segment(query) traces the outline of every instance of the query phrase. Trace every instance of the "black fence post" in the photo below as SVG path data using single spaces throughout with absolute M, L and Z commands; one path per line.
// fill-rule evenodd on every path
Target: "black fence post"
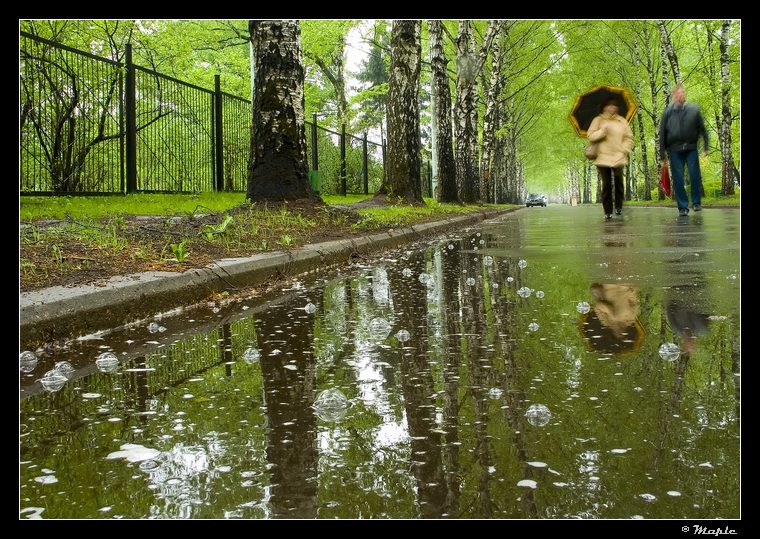
M 368 176 L 368 146 L 367 133 L 365 130 L 363 138 L 363 187 L 364 187 L 363 191 L 365 195 L 369 195 Z
M 133 193 L 137 191 L 137 154 L 136 139 L 137 135 L 136 116 L 136 74 L 132 59 L 132 45 L 128 43 L 126 46 L 126 93 L 125 97 L 126 113 L 126 167 L 127 193 Z
M 214 118 L 215 122 L 214 129 L 215 161 L 215 169 L 216 191 L 224 191 L 224 162 L 223 139 L 223 119 L 222 115 L 223 111 L 221 87 L 220 82 L 220 74 L 214 75 Z
M 340 166 L 341 188 L 341 196 L 346 196 L 347 187 L 346 168 L 346 128 L 344 122 L 341 127 L 340 144 L 340 154 L 341 162 Z

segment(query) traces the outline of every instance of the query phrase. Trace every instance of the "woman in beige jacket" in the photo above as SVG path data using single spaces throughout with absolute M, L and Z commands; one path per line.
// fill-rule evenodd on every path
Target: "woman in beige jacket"
M 610 99 L 603 104 L 601 113 L 593 120 L 587 132 L 588 140 L 598 146 L 597 157 L 594 162 L 598 169 L 602 184 L 602 201 L 606 220 L 611 219 L 613 206 L 612 195 L 612 183 L 614 178 L 615 198 L 614 202 L 616 215 L 621 215 L 624 195 L 623 180 L 623 167 L 628 164 L 628 156 L 633 146 L 633 137 L 631 129 L 626 119 L 617 114 L 618 108 L 615 99 Z

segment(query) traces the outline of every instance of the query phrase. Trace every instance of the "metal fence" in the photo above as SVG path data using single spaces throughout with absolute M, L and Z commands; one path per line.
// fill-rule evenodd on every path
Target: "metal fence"
M 127 45 L 124 62 L 114 61 L 21 32 L 20 41 L 20 191 L 22 195 L 43 194 L 117 194 L 133 192 L 157 192 L 246 191 L 250 149 L 251 101 L 222 92 L 218 74 L 212 91 L 133 64 L 131 45 Z M 312 185 L 323 194 L 373 193 L 379 189 L 383 178 L 383 146 L 369 140 L 319 126 L 315 115 L 312 122 L 306 122 L 308 155 Z

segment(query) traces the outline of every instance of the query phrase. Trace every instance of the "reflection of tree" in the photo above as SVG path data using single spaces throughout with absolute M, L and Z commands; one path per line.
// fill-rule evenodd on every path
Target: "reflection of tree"
M 502 301 L 497 303 L 498 308 L 494 310 L 495 324 L 499 331 L 494 340 L 495 357 L 502 358 L 504 366 L 501 375 L 502 398 L 504 414 L 512 434 L 512 441 L 516 451 L 517 460 L 521 463 L 522 479 L 532 479 L 534 470 L 528 463 L 528 457 L 525 436 L 526 429 L 525 420 L 525 403 L 527 399 L 519 374 L 519 368 L 515 361 L 514 346 L 515 340 L 513 335 L 516 325 L 516 311 L 515 306 L 508 303 L 505 298 L 499 297 Z M 538 512 L 533 489 L 526 489 L 521 496 L 522 512 L 526 518 L 537 518 Z M 506 269 L 508 275 L 517 274 L 519 270 L 514 262 L 502 261 L 497 269 L 502 270 Z M 503 282 L 498 271 L 495 276 Z
M 471 384 L 470 391 L 475 409 L 476 456 L 480 469 L 478 484 L 478 504 L 480 508 L 480 517 L 493 518 L 495 505 L 490 496 L 491 469 L 493 462 L 487 430 L 489 422 L 488 405 L 488 372 L 491 366 L 490 360 L 482 352 L 487 337 L 483 321 L 486 316 L 483 297 L 488 283 L 476 278 L 478 285 L 465 287 L 462 310 L 463 325 L 466 336 L 465 342 L 467 347 L 465 351 Z M 480 259 L 474 262 L 471 257 L 462 257 L 462 265 L 468 271 L 459 278 L 481 276 Z
M 433 377 L 427 355 L 428 344 L 427 329 L 427 311 L 426 290 L 424 286 L 411 286 L 406 293 L 396 298 L 399 312 L 404 313 L 400 316 L 399 327 L 414 328 L 417 345 L 414 350 L 404 350 L 400 366 L 404 404 L 409 434 L 411 438 L 411 448 L 413 472 L 417 483 L 418 502 L 423 518 L 441 517 L 447 500 L 441 460 L 440 434 L 432 431 L 436 428 L 436 413 Z
M 279 328 L 279 320 L 275 317 L 266 317 L 259 322 L 258 331 L 262 356 L 261 363 L 265 394 L 268 424 L 266 457 L 272 466 L 271 471 L 272 492 L 270 503 L 275 516 L 290 518 L 316 518 L 317 471 L 316 422 L 313 409 L 316 371 L 316 363 L 312 350 L 312 335 L 309 328 L 310 317 L 302 316 L 293 320 L 289 327 L 290 335 L 285 353 L 272 355 L 273 351 L 280 346 L 284 347 L 282 341 L 276 341 L 275 330 Z M 285 365 L 295 366 L 296 370 L 285 369 Z

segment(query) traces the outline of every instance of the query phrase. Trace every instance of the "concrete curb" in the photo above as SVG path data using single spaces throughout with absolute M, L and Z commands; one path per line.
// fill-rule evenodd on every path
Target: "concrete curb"
M 201 268 L 194 268 L 181 273 L 153 271 L 110 278 L 104 285 L 87 285 L 76 287 L 57 286 L 20 294 L 20 330 L 22 343 L 35 344 L 61 338 L 68 338 L 114 327 L 183 305 L 201 301 L 213 293 L 232 288 L 244 288 L 318 269 L 324 269 L 343 263 L 357 254 L 363 255 L 394 247 L 456 227 L 461 227 L 509 213 L 521 208 L 509 209 L 470 214 L 352 239 L 337 240 L 314 244 L 290 251 L 269 252 L 250 257 L 223 259 Z

